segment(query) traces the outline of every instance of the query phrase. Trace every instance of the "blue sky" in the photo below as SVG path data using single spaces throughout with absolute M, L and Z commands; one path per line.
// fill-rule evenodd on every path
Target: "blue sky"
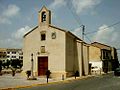
M 72 32 L 78 36 L 81 37 L 81 30 L 80 26 L 83 24 L 85 25 L 85 33 L 89 32 L 96 31 L 95 33 L 87 34 L 87 37 L 92 41 L 90 42 L 85 36 L 85 41 L 89 43 L 96 41 L 113 46 L 113 47 L 120 48 L 120 39 L 119 41 L 120 35 L 120 24 L 115 25 L 111 27 L 107 27 L 109 26 L 120 21 L 120 11 L 119 13 L 120 5 L 120 0 L 0 0 L 0 12 L 1 10 L 0 17 L 0 47 L 7 48 L 22 48 L 23 42 L 23 38 L 22 38 L 24 34 L 37 25 L 38 25 L 38 12 L 42 7 L 44 5 L 50 10 L 52 11 L 52 24 L 58 27 L 68 30 Z

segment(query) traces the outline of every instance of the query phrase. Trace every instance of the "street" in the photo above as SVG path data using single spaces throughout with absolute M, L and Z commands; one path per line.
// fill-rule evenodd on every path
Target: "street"
M 117 77 L 112 74 L 106 74 L 108 75 L 97 76 L 81 80 L 75 80 L 62 83 L 50 84 L 42 86 L 38 86 L 27 88 L 22 88 L 17 90 L 120 90 L 120 77 Z

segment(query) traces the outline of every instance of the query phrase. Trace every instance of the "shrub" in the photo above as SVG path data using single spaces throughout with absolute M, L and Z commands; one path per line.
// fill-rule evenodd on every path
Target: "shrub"
M 28 79 L 30 75 L 31 77 L 31 71 L 29 70 L 26 71 L 27 77 Z

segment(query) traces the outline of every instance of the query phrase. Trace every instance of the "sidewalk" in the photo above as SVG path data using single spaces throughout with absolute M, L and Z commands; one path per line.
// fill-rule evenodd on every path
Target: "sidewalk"
M 8 89 L 9 87 L 9 90 L 13 88 L 27 87 L 39 85 L 43 85 L 47 84 L 46 79 L 47 78 L 43 78 L 37 77 L 37 80 L 27 80 L 27 78 L 20 75 L 21 74 L 16 74 L 13 78 L 11 74 L 6 74 L 1 76 L 0 77 L 0 90 L 3 89 Z M 60 82 L 64 81 L 62 82 L 68 82 L 72 80 L 75 80 L 75 77 L 70 77 L 72 78 L 68 78 L 63 81 L 64 80 L 59 80 L 55 79 L 57 80 L 53 79 L 49 79 L 49 83 L 52 84 L 50 83 Z M 82 77 L 77 77 L 77 79 L 81 79 L 91 77 L 93 76 L 84 76 Z

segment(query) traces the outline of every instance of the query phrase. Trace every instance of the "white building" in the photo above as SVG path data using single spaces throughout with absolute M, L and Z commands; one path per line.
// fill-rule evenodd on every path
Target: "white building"
M 23 54 L 21 49 L 8 49 L 6 50 L 7 56 L 7 60 L 11 60 L 16 59 L 22 60 L 23 58 Z
M 3 61 L 10 60 L 14 60 L 12 59 L 16 60 L 15 59 L 23 60 L 23 54 L 22 49 L 15 49 L 11 48 L 13 49 L 4 48 L 0 48 L 0 60 L 5 60 Z

